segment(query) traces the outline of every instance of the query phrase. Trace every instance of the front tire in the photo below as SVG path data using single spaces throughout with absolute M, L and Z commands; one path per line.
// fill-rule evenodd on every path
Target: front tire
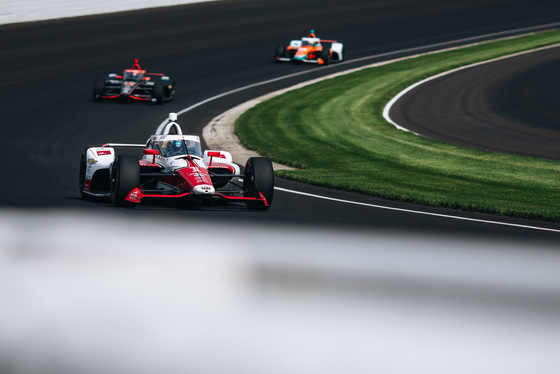
M 101 78 L 96 78 L 94 82 L 93 89 L 92 98 L 94 102 L 101 101 L 105 90 L 105 80 Z
M 114 206 L 134 206 L 135 204 L 126 200 L 126 198 L 131 191 L 140 185 L 140 172 L 139 161 L 137 157 L 132 155 L 118 155 L 114 162 L 111 177 L 111 201 Z
M 155 104 L 159 104 L 159 105 L 163 104 L 164 96 L 164 85 L 163 83 L 159 78 L 155 83 L 153 90 L 152 97 L 152 102 Z
M 87 166 L 87 158 L 86 154 L 87 150 L 88 149 L 84 150 L 81 156 L 80 166 L 79 173 L 79 186 L 80 192 L 82 199 L 87 200 L 88 200 L 89 196 L 88 195 L 84 193 L 85 183 L 85 177 Z
M 286 47 L 285 47 L 281 45 L 277 45 L 275 51 L 274 61 L 275 60 L 277 63 L 281 57 L 286 57 Z
M 321 52 L 321 58 L 323 61 L 323 65 L 329 65 L 330 61 L 330 50 L 325 47 L 323 47 L 323 49 Z
M 261 198 L 261 194 L 266 199 L 267 205 L 262 201 L 248 201 L 245 203 L 248 209 L 255 210 L 265 210 L 269 209 L 272 202 L 274 189 L 274 174 L 271 160 L 265 157 L 252 157 L 247 160 L 245 168 L 244 183 L 244 197 L 250 197 Z

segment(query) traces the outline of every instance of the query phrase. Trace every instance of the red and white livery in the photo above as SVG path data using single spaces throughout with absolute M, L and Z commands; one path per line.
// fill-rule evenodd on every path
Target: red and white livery
M 168 120 L 159 126 L 155 134 L 150 136 L 145 144 L 108 143 L 98 147 L 90 147 L 83 152 L 80 163 L 79 186 L 81 195 L 84 199 L 107 198 L 116 206 L 128 206 L 160 200 L 193 202 L 203 204 L 210 204 L 217 199 L 227 202 L 243 202 L 249 209 L 260 210 L 268 210 L 272 203 L 274 184 L 274 175 L 271 161 L 264 157 L 249 157 L 242 174 L 240 166 L 233 162 L 231 154 L 227 151 L 217 150 L 201 151 L 200 137 L 191 135 L 183 135 L 181 128 L 177 122 L 177 114 L 170 113 Z M 137 148 L 142 149 L 142 156 L 124 153 L 117 154 L 115 149 L 129 149 Z

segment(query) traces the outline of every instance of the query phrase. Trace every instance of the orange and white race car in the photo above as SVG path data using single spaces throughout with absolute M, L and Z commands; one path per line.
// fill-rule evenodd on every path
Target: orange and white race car
M 314 30 L 311 30 L 309 35 L 298 40 L 292 40 L 288 46 L 278 45 L 275 52 L 275 62 L 287 61 L 311 63 L 322 65 L 327 65 L 331 62 L 339 62 L 343 60 L 344 54 L 344 48 L 343 44 L 334 40 L 324 40 L 316 37 Z

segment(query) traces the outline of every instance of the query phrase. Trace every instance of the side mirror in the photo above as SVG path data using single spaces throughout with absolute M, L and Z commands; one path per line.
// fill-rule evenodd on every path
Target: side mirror
M 221 152 L 217 151 L 207 151 L 206 155 L 210 158 L 208 164 L 210 167 L 212 164 L 213 158 L 217 157 L 218 158 L 225 158 L 222 154 Z
M 144 148 L 143 150 L 143 154 L 146 155 L 153 155 L 152 163 L 155 164 L 155 159 L 156 155 L 159 155 L 159 151 L 155 149 L 150 149 Z

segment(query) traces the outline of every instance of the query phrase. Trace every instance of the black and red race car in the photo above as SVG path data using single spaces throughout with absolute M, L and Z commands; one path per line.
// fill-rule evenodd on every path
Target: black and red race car
M 100 101 L 106 99 L 130 99 L 142 101 L 148 101 L 155 104 L 161 104 L 164 102 L 173 100 L 175 93 L 175 83 L 169 76 L 158 73 L 149 73 L 145 70 L 141 69 L 137 58 L 130 69 L 126 69 L 121 73 L 110 73 L 104 78 L 96 78 L 94 82 L 93 91 L 93 101 Z

